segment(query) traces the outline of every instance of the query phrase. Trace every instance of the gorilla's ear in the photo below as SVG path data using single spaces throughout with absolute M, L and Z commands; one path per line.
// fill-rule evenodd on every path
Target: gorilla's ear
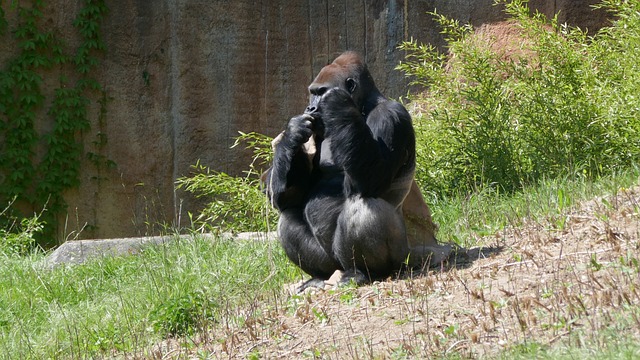
M 355 91 L 356 87 L 356 81 L 352 78 L 347 78 L 346 81 L 346 86 L 349 92 L 349 93 L 353 93 Z

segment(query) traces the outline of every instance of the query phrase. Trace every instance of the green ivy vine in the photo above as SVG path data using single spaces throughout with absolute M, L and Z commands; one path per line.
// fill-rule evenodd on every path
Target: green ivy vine
M 108 96 L 104 88 L 90 73 L 99 63 L 99 55 L 105 52 L 105 45 L 100 33 L 100 24 L 108 9 L 104 0 L 84 0 L 83 5 L 72 24 L 80 36 L 81 41 L 75 50 L 71 50 L 62 38 L 42 24 L 44 5 L 42 0 L 33 0 L 29 2 L 13 2 L 4 6 L 0 0 L 0 40 L 16 44 L 15 56 L 7 60 L 0 72 L 0 212 L 10 203 L 14 204 L 2 217 L 5 224 L 23 216 L 32 216 L 34 212 L 42 212 L 41 219 L 46 223 L 40 245 L 55 245 L 57 216 L 65 211 L 67 206 L 63 197 L 65 191 L 80 184 L 80 165 L 84 152 L 81 139 L 90 128 L 88 109 L 92 101 L 96 101 L 100 108 L 98 116 L 99 127 L 104 121 Z M 97 166 L 113 166 L 113 162 L 100 155 L 101 144 L 106 144 L 106 136 L 100 132 L 94 142 L 96 151 L 87 153 L 89 160 Z M 43 83 L 52 84 L 50 76 L 58 76 L 58 86 L 51 92 L 43 92 Z M 50 125 L 46 131 L 38 131 L 35 127 L 36 122 Z M 7 20 L 6 11 L 15 11 L 11 25 Z M 32 214 L 18 214 L 16 208 L 28 209 Z M 35 118 L 45 113 L 47 118 L 43 121 Z M 69 77 L 55 74 L 68 73 Z

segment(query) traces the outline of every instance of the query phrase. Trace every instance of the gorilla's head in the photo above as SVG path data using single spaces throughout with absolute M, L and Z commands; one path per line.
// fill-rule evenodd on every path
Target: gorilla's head
M 317 110 L 317 106 L 320 99 L 329 89 L 335 88 L 339 88 L 348 92 L 356 105 L 364 114 L 365 106 L 372 96 L 381 96 L 374 83 L 365 63 L 360 55 L 355 52 L 349 51 L 342 54 L 338 57 L 330 64 L 322 68 L 317 76 L 308 88 L 310 95 L 310 100 L 306 112 L 311 113 Z

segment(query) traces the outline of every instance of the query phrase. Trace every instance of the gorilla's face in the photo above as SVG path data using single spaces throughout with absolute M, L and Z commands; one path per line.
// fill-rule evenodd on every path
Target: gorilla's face
M 358 108 L 362 107 L 367 91 L 365 82 L 370 76 L 367 69 L 359 55 L 351 52 L 347 52 L 335 59 L 334 62 L 324 67 L 317 76 L 308 88 L 310 96 L 309 104 L 305 112 L 311 114 L 318 111 L 318 105 L 322 96 L 329 90 L 334 88 L 338 88 L 348 92 Z

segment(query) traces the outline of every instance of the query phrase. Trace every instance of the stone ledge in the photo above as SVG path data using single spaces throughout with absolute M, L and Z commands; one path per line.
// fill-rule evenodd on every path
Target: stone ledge
M 151 244 L 159 244 L 168 243 L 180 239 L 190 239 L 194 235 L 167 235 L 165 236 L 157 236 L 130 238 L 107 239 L 85 240 L 68 241 L 59 246 L 56 250 L 49 254 L 45 260 L 46 267 L 53 268 L 61 264 L 80 264 L 92 258 L 107 256 L 117 256 L 137 253 L 145 246 Z M 204 234 L 198 235 L 212 240 L 220 237 L 225 238 L 230 238 L 244 241 L 248 240 L 271 241 L 277 239 L 277 234 L 274 232 L 246 232 L 237 234 L 223 233 L 218 237 L 211 234 Z

